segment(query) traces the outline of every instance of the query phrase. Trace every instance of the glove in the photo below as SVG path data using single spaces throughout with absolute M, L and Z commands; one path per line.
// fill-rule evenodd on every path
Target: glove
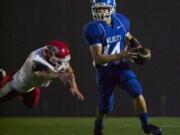
M 150 49 L 142 47 L 138 48 L 134 48 L 131 50 L 135 53 L 137 53 L 137 58 L 133 58 L 132 61 L 133 62 L 139 65 L 143 65 L 147 63 L 150 59 L 151 58 L 151 54 Z

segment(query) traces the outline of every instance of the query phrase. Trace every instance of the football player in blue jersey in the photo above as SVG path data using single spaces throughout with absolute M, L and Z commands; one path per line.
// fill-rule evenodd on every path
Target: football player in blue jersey
M 89 46 L 93 58 L 96 71 L 96 81 L 98 90 L 99 98 L 99 103 L 97 109 L 97 117 L 95 122 L 94 135 L 103 135 L 103 119 L 106 114 L 110 113 L 113 109 L 114 91 L 114 87 L 117 85 L 126 91 L 132 96 L 135 110 L 142 124 L 142 128 L 145 133 L 151 133 L 154 135 L 162 135 L 162 129 L 150 123 L 149 123 L 146 104 L 145 100 L 142 94 L 142 88 L 134 73 L 131 69 L 128 64 L 128 60 L 132 60 L 137 58 L 137 53 L 132 52 L 129 48 L 125 46 L 125 40 L 128 41 L 129 45 L 136 48 L 142 48 L 141 44 L 135 37 L 130 34 L 130 23 L 127 17 L 119 13 L 115 13 L 116 5 L 115 0 L 92 0 L 91 6 L 93 18 L 94 20 L 87 23 L 84 27 L 83 34 L 86 42 Z M 151 55 L 150 50 L 148 50 L 148 60 Z

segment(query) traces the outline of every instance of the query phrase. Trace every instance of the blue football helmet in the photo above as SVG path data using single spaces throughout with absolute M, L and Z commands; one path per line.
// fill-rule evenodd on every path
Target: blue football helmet
M 91 7 L 92 13 L 94 20 L 99 21 L 104 21 L 108 19 L 110 19 L 112 14 L 115 13 L 116 4 L 115 0 L 92 0 Z M 97 12 L 98 7 L 99 8 L 105 8 L 109 9 L 108 12 L 100 13 Z

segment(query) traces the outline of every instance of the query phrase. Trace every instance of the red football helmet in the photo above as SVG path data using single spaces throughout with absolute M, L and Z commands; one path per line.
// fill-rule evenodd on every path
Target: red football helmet
M 56 71 L 61 72 L 65 71 L 68 66 L 69 66 L 70 56 L 69 49 L 68 47 L 64 42 L 56 40 L 52 40 L 54 41 L 47 42 L 45 46 L 44 53 L 45 56 L 48 61 L 54 66 Z

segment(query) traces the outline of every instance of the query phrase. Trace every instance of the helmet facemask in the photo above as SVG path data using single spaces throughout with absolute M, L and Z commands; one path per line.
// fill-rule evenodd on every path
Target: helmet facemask
M 68 56 L 67 56 L 63 59 L 58 58 L 54 56 L 52 56 L 49 60 L 54 66 L 55 70 L 58 72 L 65 72 L 68 66 L 69 66 L 70 56 L 69 54 Z
M 104 3 L 96 3 L 96 4 L 91 6 L 92 13 L 94 20 L 99 21 L 105 21 L 109 19 L 111 19 L 111 15 L 114 13 L 115 13 L 115 8 L 111 5 L 107 5 Z M 98 13 L 97 10 L 99 9 L 103 8 L 101 9 L 105 8 L 103 9 L 108 9 L 108 11 L 103 13 Z

